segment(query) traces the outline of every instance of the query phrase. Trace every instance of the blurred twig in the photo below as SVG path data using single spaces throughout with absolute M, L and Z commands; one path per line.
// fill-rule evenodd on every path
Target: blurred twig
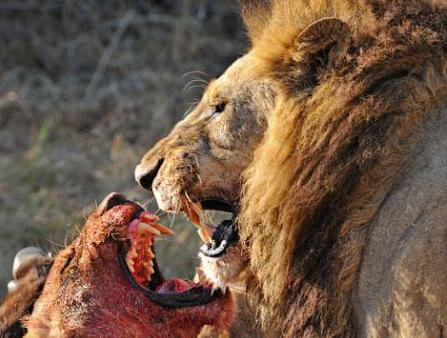
M 122 37 L 126 31 L 133 18 L 135 14 L 134 10 L 128 10 L 123 17 L 116 31 L 113 35 L 108 46 L 104 52 L 97 66 L 88 86 L 85 91 L 83 100 L 88 100 L 92 96 L 96 89 L 103 75 L 106 68 L 110 61 L 111 57 L 118 45 Z

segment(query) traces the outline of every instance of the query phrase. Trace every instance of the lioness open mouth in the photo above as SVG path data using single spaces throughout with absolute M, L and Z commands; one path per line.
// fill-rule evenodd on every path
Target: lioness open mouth
M 214 258 L 222 256 L 230 245 L 238 241 L 239 237 L 235 224 L 236 214 L 235 207 L 229 203 L 216 199 L 205 199 L 199 202 L 193 202 L 187 195 L 181 199 L 181 209 L 192 223 L 198 228 L 198 233 L 204 244 L 201 246 L 200 251 L 203 255 Z M 224 211 L 231 214 L 231 218 L 220 222 L 217 226 L 212 226 L 201 221 L 201 215 L 204 210 Z
M 118 258 L 121 269 L 133 287 L 142 292 L 149 300 L 158 305 L 171 308 L 179 308 L 191 306 L 198 306 L 207 304 L 215 300 L 223 295 L 224 291 L 213 287 L 211 283 L 207 281 L 196 283 L 192 281 L 179 279 L 171 279 L 165 280 L 161 272 L 157 263 L 154 246 L 154 239 L 159 236 L 166 235 L 174 235 L 173 231 L 157 223 L 158 217 L 153 215 L 141 208 L 136 211 L 132 221 L 128 224 L 127 233 L 127 241 L 123 243 L 118 251 Z

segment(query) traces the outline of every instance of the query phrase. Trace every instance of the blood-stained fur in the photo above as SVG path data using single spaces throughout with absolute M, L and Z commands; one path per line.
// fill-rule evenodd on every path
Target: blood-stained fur
M 31 316 L 26 319 L 27 337 L 63 338 L 76 337 L 151 337 L 155 338 L 174 337 L 184 338 L 196 337 L 204 325 L 215 325 L 224 329 L 230 324 L 233 314 L 233 301 L 229 292 L 213 291 L 211 286 L 176 279 L 166 280 L 161 276 L 153 254 L 153 247 L 140 246 L 136 254 L 132 253 L 130 258 L 143 260 L 129 267 L 129 255 L 125 255 L 139 242 L 133 242 L 138 234 L 148 236 L 162 232 L 170 233 L 159 225 L 152 225 L 145 222 L 143 217 L 152 217 L 138 205 L 129 201 L 121 194 L 111 193 L 88 218 L 84 227 L 76 239 L 56 256 L 42 293 L 35 305 Z M 147 279 L 147 284 L 142 285 L 139 280 L 134 279 L 134 271 L 145 265 L 150 273 L 141 280 Z

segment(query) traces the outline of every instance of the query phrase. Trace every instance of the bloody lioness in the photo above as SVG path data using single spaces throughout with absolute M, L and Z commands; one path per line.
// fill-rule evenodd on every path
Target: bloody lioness
M 161 274 L 155 258 L 153 241 L 156 236 L 172 233 L 169 229 L 155 223 L 157 218 L 143 210 L 139 205 L 127 200 L 123 195 L 111 193 L 88 218 L 85 226 L 76 239 L 56 257 L 41 296 L 36 303 L 32 315 L 25 321 L 28 332 L 27 337 L 155 337 L 177 337 L 182 338 L 195 337 L 203 326 L 208 324 L 226 328 L 231 321 L 233 314 L 233 302 L 230 294 L 221 290 L 215 290 L 211 284 L 203 284 L 177 279 L 165 280 Z

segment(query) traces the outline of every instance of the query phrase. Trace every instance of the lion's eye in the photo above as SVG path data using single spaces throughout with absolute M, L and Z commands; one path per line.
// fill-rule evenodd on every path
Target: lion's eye
M 216 114 L 220 114 L 220 113 L 224 112 L 225 108 L 227 103 L 225 102 L 220 102 L 222 103 L 218 103 L 215 107 L 214 113 Z

